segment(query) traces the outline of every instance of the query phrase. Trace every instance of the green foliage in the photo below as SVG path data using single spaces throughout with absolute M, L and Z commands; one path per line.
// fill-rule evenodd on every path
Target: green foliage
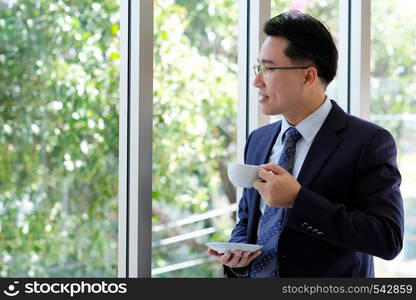
M 236 200 L 225 197 L 221 175 L 226 174 L 226 164 L 235 158 L 237 81 L 236 70 L 237 24 L 238 14 L 236 1 L 179 1 L 173 2 L 155 1 L 155 38 L 154 87 L 153 198 L 153 223 L 165 223 L 232 203 Z M 206 255 L 204 243 L 213 238 L 220 240 L 228 240 L 230 231 L 220 229 L 216 235 L 161 247 L 156 247 L 152 254 L 154 268 L 186 261 Z M 230 214 L 225 221 L 216 219 L 197 223 L 167 231 L 153 234 L 153 239 L 157 240 L 214 226 L 219 229 L 224 221 L 231 228 L 234 216 Z M 209 263 L 192 268 L 159 275 L 160 277 L 171 276 L 212 276 L 218 265 Z
M 375 54 L 371 56 L 371 70 L 372 74 L 371 87 L 371 113 L 381 115 L 394 115 L 399 116 L 405 114 L 416 114 L 416 84 L 414 79 L 416 62 L 415 45 L 412 41 L 416 40 L 416 33 L 409 22 L 416 11 L 416 7 L 413 4 L 409 6 L 403 1 L 386 0 L 381 2 L 377 1 L 372 1 L 372 11 L 373 11 L 371 27 L 372 35 L 371 51 Z M 394 120 L 390 120 L 381 121 L 380 124 L 389 129 L 393 134 L 397 141 L 407 138 L 406 135 L 404 120 Z M 403 148 L 400 142 L 399 144 L 400 149 L 406 152 L 410 149 Z
M 119 58 L 119 1 L 115 0 L 70 0 L 0 1 L 0 277 L 23 276 L 62 277 L 117 276 L 117 237 Z M 159 225 L 235 203 L 234 188 L 227 182 L 226 164 L 235 159 L 236 134 L 238 0 L 156 0 L 155 5 L 154 41 L 153 188 L 153 225 Z M 397 18 L 397 0 L 373 1 L 372 112 L 386 114 L 414 113 L 414 96 L 416 87 L 412 79 L 416 59 L 413 44 L 404 41 L 414 41 L 415 33 L 410 30 L 403 31 L 410 18 Z M 153 233 L 152 265 L 154 269 L 186 261 L 206 259 L 205 263 L 156 275 L 160 277 L 202 277 L 221 276 L 221 266 L 207 259 L 204 242 L 228 240 L 234 221 L 234 214 L 230 214 Z M 307 1 L 275 0 L 272 4 L 272 16 L 293 7 L 305 11 L 325 21 L 336 38 L 338 29 L 338 0 Z M 159 247 L 157 241 L 206 228 L 215 228 L 215 233 Z M 400 138 L 403 125 L 396 123 L 386 125 Z M 409 248 L 405 255 L 411 258 L 413 249 Z
M 119 12 L 118 1 L 38 1 L 20 0 L 0 2 L 0 129 L 0 229 L 0 276 L 116 276 L 117 244 L 118 138 L 118 55 L 119 43 L 118 34 Z
M 415 218 L 416 214 L 414 179 L 416 175 L 414 169 L 415 161 L 415 122 L 413 118 L 405 119 L 408 115 L 414 116 L 416 112 L 416 85 L 415 81 L 416 63 L 416 46 L 414 42 L 416 38 L 416 33 L 414 29 L 414 16 L 416 12 L 416 6 L 413 2 L 390 0 L 383 1 L 372 1 L 371 44 L 371 111 L 375 120 L 393 134 L 399 149 L 398 161 L 403 180 L 401 188 L 405 206 L 405 241 L 403 253 L 406 259 L 413 259 L 416 255 L 416 249 L 414 243 L 414 238 L 416 234 Z M 408 272 L 413 271 L 408 268 Z
M 271 3 L 272 12 L 271 15 L 275 16 L 283 12 L 294 9 L 307 13 L 318 19 L 328 26 L 329 29 L 335 40 L 338 40 L 338 36 L 339 6 L 339 0 L 301 0 L 297 1 L 291 0 L 272 0 Z

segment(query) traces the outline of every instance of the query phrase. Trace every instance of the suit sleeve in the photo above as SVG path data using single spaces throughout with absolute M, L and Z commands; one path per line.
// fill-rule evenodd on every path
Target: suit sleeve
M 245 187 L 243 191 L 242 197 L 239 202 L 238 212 L 237 217 L 238 220 L 236 225 L 231 234 L 231 238 L 229 242 L 238 243 L 247 243 L 247 234 L 248 214 L 249 216 L 248 209 L 248 193 Z M 248 138 L 245 147 L 244 158 L 245 164 L 247 161 L 247 156 L 248 150 L 250 146 L 250 142 L 252 138 L 253 133 L 251 133 Z
M 238 216 L 238 221 L 235 227 L 232 232 L 229 242 L 238 243 L 247 243 L 247 231 L 248 215 L 247 200 L 247 196 L 246 189 L 244 189 L 242 198 L 239 203 Z M 242 268 L 231 268 L 224 265 L 224 273 L 226 277 L 234 278 L 237 277 L 237 278 L 248 277 L 249 270 L 249 266 Z
M 300 231 L 337 246 L 344 248 L 362 252 L 380 257 L 384 259 L 394 259 L 402 249 L 404 228 L 403 203 L 399 187 L 401 182 L 401 177 L 396 164 L 396 158 L 397 152 L 394 140 L 390 133 L 382 128 L 374 133 L 368 141 L 362 152 L 358 162 L 354 180 L 351 188 L 356 199 L 352 199 L 355 203 L 359 203 L 358 207 L 351 208 L 333 199 L 328 199 L 305 187 L 302 187 L 295 202 L 287 225 L 291 228 Z M 312 232 L 311 228 L 317 229 Z
M 238 215 L 238 220 L 236 225 L 231 234 L 231 238 L 230 238 L 229 242 L 238 243 L 247 243 L 247 235 L 248 213 L 248 199 L 247 190 L 248 189 L 244 188 L 242 197 L 239 202 Z M 228 277 L 247 277 L 248 273 L 249 267 L 241 268 L 230 268 L 224 265 L 224 274 Z M 246 163 L 247 153 L 252 134 L 250 134 L 247 140 L 245 148 L 245 153 L 244 155 Z

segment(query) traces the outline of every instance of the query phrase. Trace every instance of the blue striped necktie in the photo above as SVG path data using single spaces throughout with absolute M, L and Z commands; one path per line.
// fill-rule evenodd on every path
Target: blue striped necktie
M 268 277 L 278 277 L 277 255 L 278 247 L 278 241 L 283 225 L 283 209 L 275 207 L 271 207 L 266 204 L 264 212 L 260 220 L 259 234 L 258 235 L 257 244 L 263 245 L 261 254 L 253 261 L 250 277 L 257 277 L 261 278 Z M 301 135 L 295 127 L 290 127 L 285 133 L 284 146 L 278 164 L 292 174 L 295 160 L 296 144 L 301 137 Z

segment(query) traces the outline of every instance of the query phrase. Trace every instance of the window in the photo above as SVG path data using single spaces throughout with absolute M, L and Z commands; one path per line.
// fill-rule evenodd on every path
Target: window
M 119 116 L 120 4 L 127 8 L 130 18 L 122 18 L 130 37 L 122 42 L 129 45 L 123 68 L 130 62 L 128 72 L 121 72 L 123 91 L 134 82 L 138 64 L 132 64 L 137 37 L 128 27 L 139 26 L 135 9 L 145 2 L 108 0 L 98 1 L 0 0 L 0 277 L 115 277 L 117 273 L 117 250 L 128 256 L 119 258 L 131 276 L 135 259 L 144 254 L 131 251 L 136 245 L 130 225 L 139 222 L 130 203 L 138 201 L 132 185 L 142 180 L 143 173 L 131 171 L 132 161 L 138 164 L 137 154 L 130 162 L 128 137 L 139 136 L 136 124 L 128 123 L 136 112 L 125 109 L 137 99 L 123 96 L 123 138 L 119 138 Z M 236 192 L 227 177 L 227 162 L 235 161 L 241 147 L 237 145 L 237 107 L 238 90 L 237 83 L 237 58 L 239 2 L 231 0 L 154 0 L 153 128 L 152 251 L 152 277 L 222 277 L 222 267 L 207 256 L 205 243 L 211 241 L 227 241 L 235 224 Z M 411 18 L 416 12 L 415 5 L 396 0 L 372 1 L 371 119 L 390 130 L 398 143 L 399 155 L 398 160 L 403 179 L 402 189 L 405 205 L 406 223 L 404 251 L 392 263 L 376 259 L 376 276 L 413 276 L 416 253 L 416 192 L 412 184 L 416 176 L 412 168 L 416 159 L 413 145 L 416 138 L 416 112 L 414 108 L 416 52 L 412 43 L 415 38 Z M 324 20 L 339 45 L 339 0 L 274 0 L 269 3 L 251 1 L 251 11 L 257 3 L 262 8 L 248 17 L 250 56 L 256 46 L 254 23 L 269 14 L 270 3 L 273 16 L 289 9 L 298 9 Z M 247 128 L 254 128 L 258 119 L 252 109 L 244 108 L 244 117 L 253 120 Z M 328 88 L 328 95 L 335 100 L 339 97 L 337 77 Z M 126 219 L 118 223 L 118 182 L 122 187 L 120 215 Z M 125 237 L 126 243 L 117 244 L 119 227 L 121 240 Z M 119 151 L 119 142 L 128 151 Z M 122 158 L 119 178 L 119 153 Z
M 0 0 L 0 220 L 0 277 L 115 277 L 117 273 L 117 221 L 118 165 L 118 126 L 119 2 L 115 0 L 98 1 Z
M 404 202 L 405 214 L 405 227 L 404 248 L 398 257 L 392 261 L 376 260 L 376 277 L 412 277 L 416 275 L 415 269 L 416 263 L 416 191 L 414 184 L 416 177 L 416 153 L 414 144 L 416 143 L 416 113 L 415 104 L 416 84 L 414 80 L 416 73 L 416 45 L 412 42 L 416 37 L 414 29 L 416 24 L 413 17 L 416 13 L 416 5 L 412 2 L 391 0 L 387 1 L 371 1 L 371 88 L 370 119 L 389 130 L 393 135 L 398 147 L 398 163 L 402 178 L 401 190 Z
M 238 2 L 229 0 L 221 1 L 170 1 L 156 0 L 155 4 L 154 21 L 154 78 L 153 153 L 153 190 L 152 277 L 203 277 L 222 276 L 221 265 L 208 259 L 205 243 L 212 241 L 227 241 L 235 222 L 236 198 L 235 189 L 229 181 L 227 174 L 227 164 L 236 158 L 237 60 Z

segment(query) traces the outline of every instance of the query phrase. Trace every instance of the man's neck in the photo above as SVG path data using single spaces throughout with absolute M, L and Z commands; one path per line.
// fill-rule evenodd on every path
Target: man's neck
M 284 114 L 285 119 L 289 122 L 288 123 L 294 126 L 298 125 L 301 122 L 314 112 L 324 103 L 326 99 L 326 95 L 319 95 L 321 96 L 317 97 L 311 101 L 311 99 L 310 99 L 304 103 L 306 104 L 301 105 L 300 110 L 295 112 L 291 113 Z

